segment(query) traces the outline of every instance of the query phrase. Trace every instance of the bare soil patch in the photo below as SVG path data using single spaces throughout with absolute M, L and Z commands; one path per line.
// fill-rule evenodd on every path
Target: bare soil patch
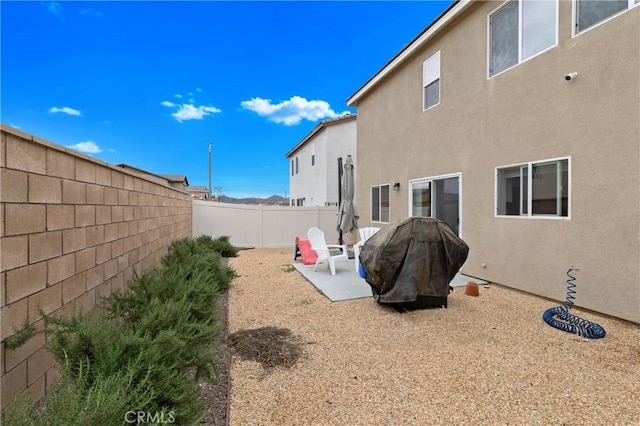
M 262 364 L 263 368 L 267 371 L 277 367 L 291 368 L 295 365 L 303 354 L 303 343 L 300 338 L 292 334 L 291 330 L 269 326 L 256 329 L 242 330 L 234 333 L 228 336 L 228 341 L 231 347 L 242 359 L 256 361 Z

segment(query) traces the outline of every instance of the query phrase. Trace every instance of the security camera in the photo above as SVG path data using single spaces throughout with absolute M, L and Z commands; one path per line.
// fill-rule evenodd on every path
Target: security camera
M 577 78 L 578 74 L 577 72 L 571 72 L 565 76 L 565 80 L 568 81 L 572 80 L 573 79 Z

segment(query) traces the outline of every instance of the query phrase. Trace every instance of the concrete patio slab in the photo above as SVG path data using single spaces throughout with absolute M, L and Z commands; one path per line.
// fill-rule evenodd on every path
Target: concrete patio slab
M 345 262 L 336 262 L 336 275 L 332 276 L 329 269 L 323 264 L 319 265 L 317 271 L 314 271 L 314 265 L 305 265 L 301 263 L 293 263 L 292 266 L 302 274 L 304 278 L 308 281 L 332 301 L 348 300 L 368 297 L 372 297 L 372 292 L 370 286 L 354 270 L 347 270 Z
M 372 292 L 370 286 L 366 282 L 356 271 L 347 269 L 346 264 L 342 262 L 336 262 L 336 275 L 332 276 L 329 269 L 323 264 L 319 265 L 317 271 L 314 271 L 314 265 L 305 265 L 299 261 L 291 264 L 308 281 L 328 298 L 332 301 L 350 300 L 360 298 L 372 297 Z M 466 286 L 467 282 L 473 281 L 480 285 L 487 285 L 487 281 L 481 280 L 458 273 L 450 283 L 451 287 L 461 287 Z

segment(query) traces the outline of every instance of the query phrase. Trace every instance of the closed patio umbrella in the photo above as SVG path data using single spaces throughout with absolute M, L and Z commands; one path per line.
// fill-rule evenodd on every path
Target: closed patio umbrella
M 338 217 L 337 230 L 342 233 L 348 233 L 354 231 L 357 227 L 357 221 L 358 217 L 354 204 L 353 206 L 354 190 L 354 168 L 351 156 L 347 156 L 344 166 L 344 171 L 342 175 L 341 189 L 342 191 L 342 198 Z

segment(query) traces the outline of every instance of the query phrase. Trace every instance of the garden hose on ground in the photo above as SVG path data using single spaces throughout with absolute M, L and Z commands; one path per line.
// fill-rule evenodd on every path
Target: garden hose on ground
M 572 266 L 567 272 L 567 294 L 566 301 L 561 306 L 548 309 L 543 313 L 543 318 L 546 323 L 558 329 L 584 337 L 593 339 L 605 337 L 606 333 L 603 327 L 598 324 L 573 315 L 568 312 L 573 305 L 574 296 L 576 292 L 574 289 L 576 286 L 575 277 L 570 274 L 575 270 Z

